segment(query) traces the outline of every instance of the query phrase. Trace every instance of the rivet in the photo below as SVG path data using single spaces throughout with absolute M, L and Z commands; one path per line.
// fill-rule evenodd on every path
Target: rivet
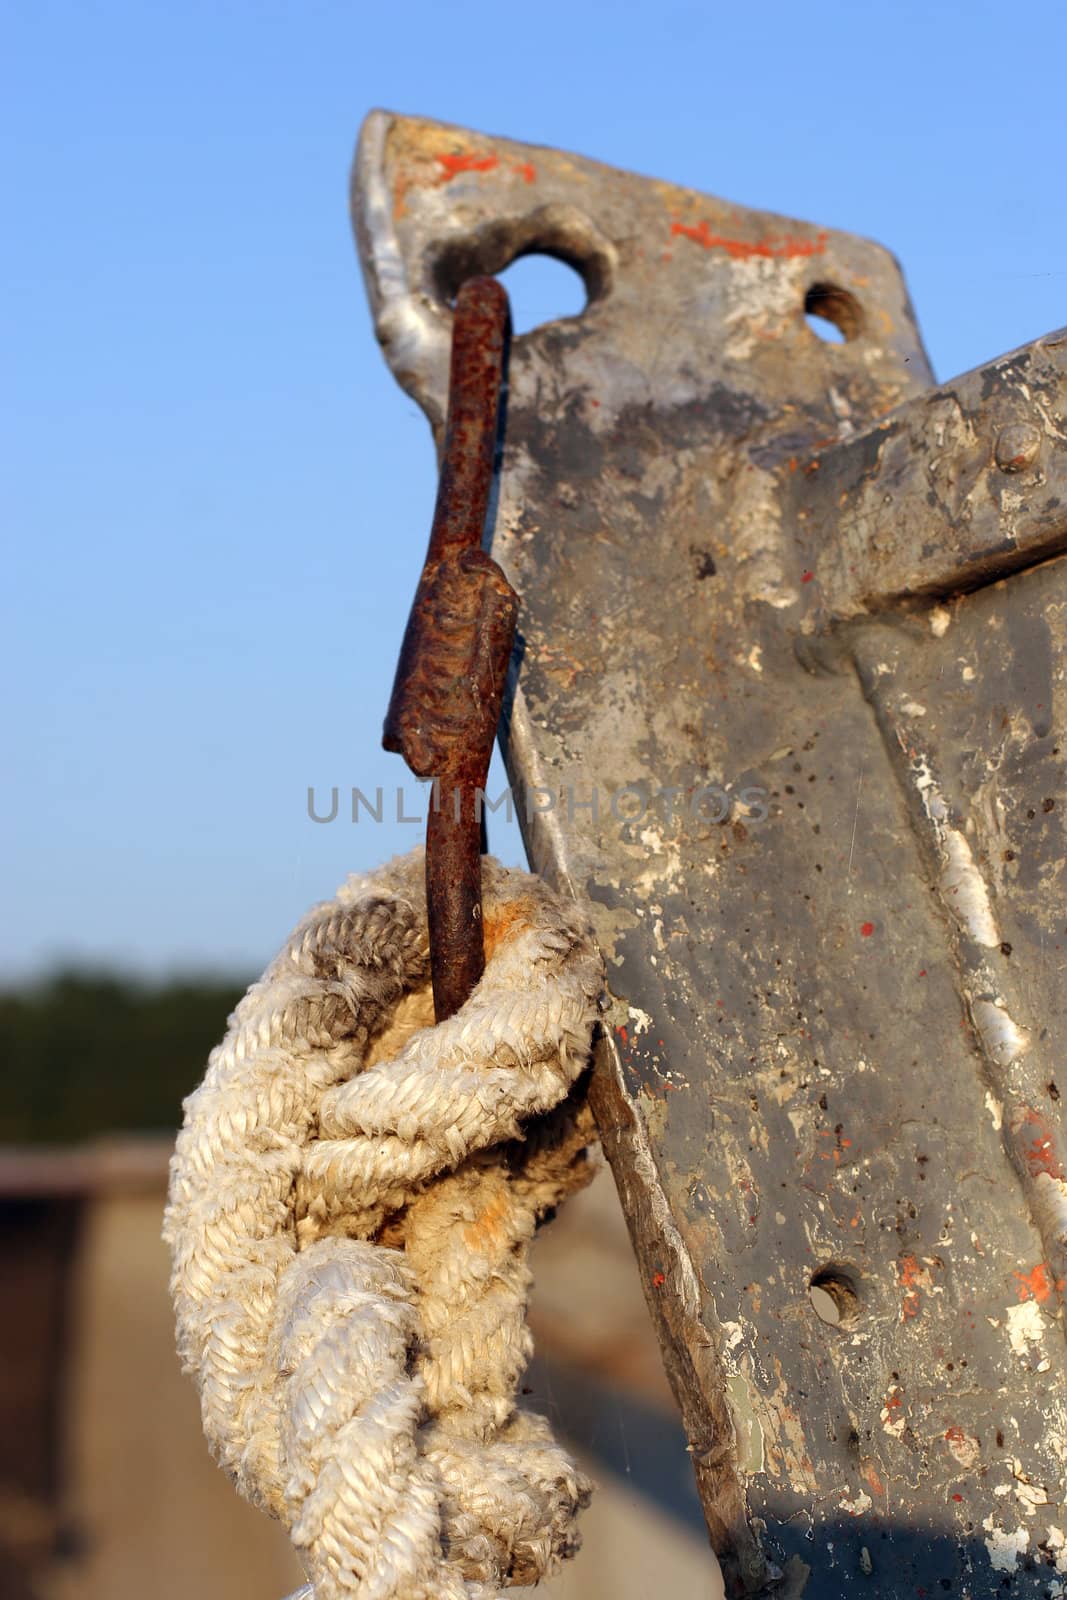
M 1001 471 L 1009 473 L 1020 472 L 1032 465 L 1039 451 L 1042 437 L 1040 431 L 1032 423 L 1018 423 L 1005 426 L 998 435 L 995 448 L 995 462 Z

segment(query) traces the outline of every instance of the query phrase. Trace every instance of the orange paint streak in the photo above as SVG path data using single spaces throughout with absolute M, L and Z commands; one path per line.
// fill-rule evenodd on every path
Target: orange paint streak
M 729 238 L 712 232 L 707 220 L 693 226 L 674 221 L 671 226 L 672 235 L 688 238 L 706 250 L 723 249 L 732 259 L 747 260 L 754 258 L 789 259 L 807 258 L 825 253 L 827 233 L 821 230 L 814 239 L 805 239 L 793 235 L 769 236 L 755 241 Z
M 902 1299 L 901 1320 L 908 1320 L 918 1316 L 920 1309 L 919 1285 L 929 1282 L 928 1276 L 914 1255 L 909 1254 L 902 1257 L 897 1264 L 899 1280 L 905 1291 Z
M 520 175 L 528 185 L 535 182 L 536 178 L 536 170 L 532 163 L 518 163 L 513 166 L 512 170 Z
M 1027 1110 L 1015 1128 L 1020 1138 L 1021 1153 L 1031 1175 L 1045 1174 L 1057 1180 L 1065 1178 L 1063 1167 L 1055 1152 L 1053 1132 L 1042 1116 L 1032 1108 Z M 1030 1128 L 1032 1136 L 1028 1138 L 1024 1133 L 1025 1128 Z
M 1039 1264 L 1028 1273 L 1016 1271 L 1013 1275 L 1019 1283 L 1018 1297 L 1021 1303 L 1031 1298 L 1043 1304 L 1050 1298 L 1053 1286 L 1047 1267 L 1043 1264 Z
M 463 173 L 474 172 L 481 173 L 491 171 L 499 165 L 499 157 L 492 155 L 481 156 L 468 152 L 462 153 L 437 155 L 435 159 L 443 169 L 443 176 L 439 179 L 439 183 L 446 183 Z

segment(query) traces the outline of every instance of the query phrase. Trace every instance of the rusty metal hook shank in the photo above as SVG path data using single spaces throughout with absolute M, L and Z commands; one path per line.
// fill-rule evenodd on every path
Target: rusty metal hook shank
M 519 601 L 500 568 L 481 548 L 491 489 L 509 330 L 508 296 L 492 278 L 475 278 L 461 286 L 455 304 L 448 410 L 440 479 L 428 552 L 407 625 L 383 735 L 384 748 L 402 754 L 416 776 L 435 779 L 427 835 L 426 874 L 433 994 L 438 1022 L 462 1006 L 485 968 L 481 907 L 480 818 L 478 798 L 485 785 L 499 716 Z

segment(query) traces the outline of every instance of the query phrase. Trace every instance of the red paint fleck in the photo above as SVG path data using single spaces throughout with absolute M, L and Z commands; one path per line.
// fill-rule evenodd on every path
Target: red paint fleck
M 810 583 L 814 578 L 814 573 L 810 570 L 805 569 L 801 575 L 801 582 L 805 584 Z
M 1047 1302 L 1052 1292 L 1052 1282 L 1047 1267 L 1043 1264 L 1039 1264 L 1028 1273 L 1016 1271 L 1013 1275 L 1019 1283 L 1018 1296 L 1020 1302 L 1032 1298 L 1040 1303 Z
M 921 978 L 925 978 L 927 975 L 927 969 L 920 969 L 918 976 Z
M 708 221 L 702 221 L 696 225 L 688 225 L 676 220 L 671 225 L 671 235 L 688 238 L 707 250 L 722 249 L 733 259 L 747 260 L 756 257 L 786 259 L 804 258 L 824 254 L 827 236 L 826 231 L 820 231 L 814 239 L 805 239 L 789 234 L 768 236 L 754 241 L 731 238 L 712 232 Z
M 958 1493 L 953 1493 L 951 1497 L 954 1502 L 961 1503 L 963 1499 L 962 1495 Z
M 519 174 L 527 184 L 532 184 L 536 178 L 536 170 L 532 163 L 518 163 L 513 166 L 512 170 Z
M 861 936 L 865 938 L 872 936 L 875 930 L 875 923 L 868 921 L 862 924 L 860 930 Z
M 620 1039 L 624 1047 L 628 1047 L 628 1031 L 625 1025 L 621 1025 L 616 1028 L 616 1032 Z
M 463 173 L 472 172 L 484 173 L 495 169 L 499 164 L 499 158 L 493 154 L 482 156 L 469 152 L 438 155 L 435 159 L 443 169 L 444 174 L 440 181 L 446 183 Z
M 899 1280 L 905 1291 L 902 1299 L 901 1320 L 905 1321 L 917 1317 L 920 1310 L 919 1284 L 928 1284 L 929 1276 L 913 1254 L 906 1254 L 899 1259 L 897 1266 Z
M 1028 1107 L 1015 1125 L 1014 1130 L 1019 1137 L 1022 1156 L 1031 1175 L 1036 1176 L 1043 1173 L 1057 1180 L 1065 1178 L 1064 1169 L 1055 1151 L 1053 1130 L 1039 1112 Z M 1031 1129 L 1031 1137 L 1026 1136 L 1024 1129 Z
M 653 1274 L 651 1282 L 654 1287 L 658 1288 L 662 1287 L 665 1282 L 665 1275 L 660 1271 L 658 1271 Z

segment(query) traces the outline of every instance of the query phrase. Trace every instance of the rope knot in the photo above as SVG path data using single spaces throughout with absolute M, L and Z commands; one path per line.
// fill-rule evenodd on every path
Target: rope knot
M 535 1582 L 578 1546 L 574 1520 L 590 1489 L 541 1418 L 518 1410 L 515 1391 L 532 1349 L 524 1314 L 531 1276 L 526 1252 L 539 1220 L 588 1179 L 592 1121 L 581 1095 L 570 1093 L 586 1060 L 602 977 L 600 958 L 579 912 L 536 879 L 483 863 L 487 971 L 465 1007 L 433 1027 L 421 850 L 344 885 L 335 899 L 313 910 L 237 1008 L 200 1088 L 188 1099 L 173 1162 L 166 1220 L 180 1354 L 199 1385 L 205 1433 L 243 1495 L 285 1522 L 321 1600 L 490 1600 L 502 1585 Z

